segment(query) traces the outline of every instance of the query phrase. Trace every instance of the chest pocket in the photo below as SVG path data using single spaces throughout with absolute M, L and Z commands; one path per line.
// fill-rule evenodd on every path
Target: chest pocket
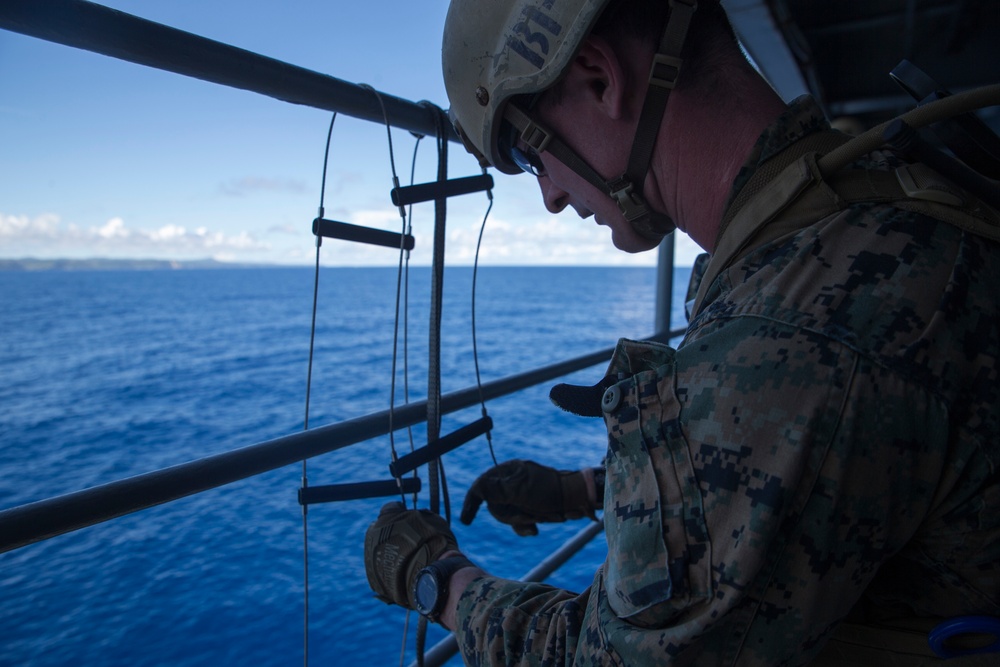
M 607 389 L 603 402 L 609 439 L 604 507 L 604 519 L 609 549 L 605 578 L 609 605 L 620 618 L 640 627 L 661 627 L 683 609 L 711 596 L 711 551 L 701 498 L 688 445 L 682 433 L 679 420 L 680 405 L 674 391 L 673 358 L 667 363 L 637 374 Z

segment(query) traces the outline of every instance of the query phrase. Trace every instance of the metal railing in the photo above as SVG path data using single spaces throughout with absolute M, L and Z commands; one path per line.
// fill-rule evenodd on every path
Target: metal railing
M 323 74 L 83 0 L 3 0 L 0 4 L 0 27 L 10 31 L 223 85 L 258 93 L 291 103 L 308 106 L 382 124 L 386 122 L 378 99 L 371 89 Z M 422 135 L 435 136 L 441 110 L 429 104 L 419 104 L 380 92 L 389 125 Z M 460 141 L 446 118 L 444 124 L 449 140 Z
M 0 511 L 0 553 L 228 484 L 387 434 L 390 427 L 389 409 L 343 421 L 76 492 Z M 486 400 L 501 397 L 606 361 L 614 350 L 610 348 L 484 384 L 481 393 Z M 401 406 L 393 410 L 392 428 L 401 429 L 425 422 L 426 416 L 426 400 Z M 480 403 L 479 388 L 472 387 L 442 396 L 441 409 L 444 415 Z

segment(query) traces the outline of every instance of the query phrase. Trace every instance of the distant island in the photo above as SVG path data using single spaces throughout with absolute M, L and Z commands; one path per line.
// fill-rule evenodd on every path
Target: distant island
M 46 259 L 25 258 L 21 259 L 0 259 L 0 271 L 86 271 L 109 270 L 181 270 L 204 269 L 255 268 L 264 268 L 273 266 L 265 264 L 249 264 L 221 262 L 210 259 L 181 261 L 145 259 L 109 259 L 103 258 L 81 259 Z

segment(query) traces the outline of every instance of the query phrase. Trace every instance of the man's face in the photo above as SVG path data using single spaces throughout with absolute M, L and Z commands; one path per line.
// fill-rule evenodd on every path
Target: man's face
M 553 213 L 560 213 L 569 205 L 583 219 L 593 217 L 597 224 L 610 228 L 614 245 L 621 250 L 632 253 L 650 250 L 658 245 L 658 241 L 651 240 L 637 233 L 625 219 L 616 202 L 585 179 L 547 152 L 543 152 L 536 157 L 544 167 L 544 172 L 537 179 L 546 208 Z M 597 118 L 593 124 L 579 118 L 568 103 L 549 103 L 544 97 L 534 110 L 539 119 L 594 168 L 605 179 L 618 176 L 624 172 L 631 140 L 607 135 L 600 131 Z M 523 152 L 531 151 L 525 145 L 519 144 Z
M 582 219 L 593 217 L 595 222 L 610 229 L 613 243 L 618 249 L 632 253 L 642 252 L 656 247 L 658 242 L 639 235 L 625 219 L 616 202 L 549 154 L 545 152 L 539 156 L 546 167 L 546 174 L 537 178 L 546 208 L 553 213 L 559 213 L 568 206 L 573 208 Z

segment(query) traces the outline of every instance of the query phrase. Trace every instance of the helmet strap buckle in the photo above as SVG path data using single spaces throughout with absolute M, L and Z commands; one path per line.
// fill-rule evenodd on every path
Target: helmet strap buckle
M 530 122 L 521 133 L 521 139 L 532 149 L 537 153 L 543 152 L 546 148 L 551 138 L 551 133 L 534 122 Z
M 552 132 L 536 121 L 514 103 L 508 105 L 505 111 L 505 120 L 511 124 L 519 133 L 520 138 L 526 145 L 538 154 L 546 150 L 553 136 Z
M 649 215 L 649 209 L 640 194 L 636 192 L 634 184 L 625 176 L 624 176 L 609 184 L 609 195 L 615 200 L 628 223 L 633 223 Z
M 654 57 L 649 76 L 648 82 L 650 86 L 655 86 L 672 90 L 676 85 L 680 72 L 683 61 L 678 57 L 661 53 L 657 53 Z

